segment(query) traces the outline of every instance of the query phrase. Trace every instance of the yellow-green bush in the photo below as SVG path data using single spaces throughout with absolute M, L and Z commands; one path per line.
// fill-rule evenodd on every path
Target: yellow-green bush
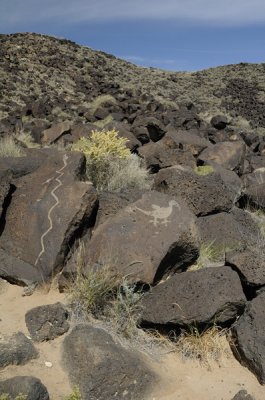
M 92 162 L 99 163 L 103 161 L 108 157 L 113 156 L 120 158 L 127 158 L 131 155 L 129 149 L 125 146 L 127 139 L 122 138 L 118 136 L 118 132 L 115 130 L 108 131 L 92 131 L 91 137 L 89 139 L 84 137 L 80 138 L 77 143 L 72 146 L 72 150 L 76 151 L 80 151 L 84 153 L 87 158 Z
M 151 186 L 148 172 L 145 167 L 141 165 L 141 160 L 137 155 L 131 154 L 129 149 L 126 146 L 127 139 L 118 136 L 117 130 L 110 130 L 108 131 L 93 131 L 90 138 L 81 137 L 72 147 L 72 150 L 83 152 L 86 157 L 87 163 L 87 174 L 95 186 L 99 190 L 107 190 L 116 191 L 128 188 L 140 188 L 138 189 L 149 188 Z

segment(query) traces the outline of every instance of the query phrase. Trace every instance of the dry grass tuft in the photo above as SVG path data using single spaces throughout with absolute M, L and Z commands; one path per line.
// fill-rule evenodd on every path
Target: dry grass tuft
M 13 137 L 8 136 L 0 140 L 0 157 L 22 157 L 25 155 L 21 147 L 17 144 L 16 143 Z
M 116 159 L 110 160 L 109 164 L 107 184 L 106 189 L 110 191 L 119 191 L 123 189 L 130 189 L 134 188 L 141 189 L 151 189 L 152 184 L 151 177 L 148 171 L 144 165 L 142 160 L 135 154 L 131 154 L 129 158 L 125 159 Z M 102 188 L 104 190 L 104 184 Z
M 204 364 L 208 365 L 212 361 L 219 361 L 223 357 L 228 354 L 228 350 L 227 341 L 226 337 L 228 332 L 226 329 L 221 329 L 217 326 L 213 326 L 201 332 L 196 327 L 192 327 L 187 331 L 183 331 L 177 339 L 175 344 L 176 348 L 176 351 L 180 353 L 184 358 L 194 359 L 198 360 Z
M 22 143 L 28 148 L 40 148 L 40 145 L 34 141 L 34 140 L 31 134 L 27 132 L 26 133 L 23 129 L 18 132 L 17 132 L 15 136 L 18 141 Z

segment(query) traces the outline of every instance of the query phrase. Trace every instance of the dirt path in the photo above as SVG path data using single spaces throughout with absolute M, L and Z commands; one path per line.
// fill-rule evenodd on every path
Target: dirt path
M 241 389 L 245 389 L 258 400 L 265 400 L 265 387 L 260 385 L 254 375 L 236 361 L 228 347 L 229 355 L 220 361 L 220 365 L 213 363 L 210 368 L 201 365 L 197 362 L 189 360 L 184 361 L 178 354 L 172 353 L 161 356 L 159 361 L 150 360 L 150 365 L 156 372 L 160 378 L 152 393 L 148 398 L 139 400 L 229 400 Z M 12 366 L 0 371 L 0 380 L 17 375 L 31 375 L 40 378 L 49 391 L 52 400 L 60 400 L 71 392 L 67 376 L 60 363 L 60 348 L 64 337 L 36 345 L 40 353 L 40 357 L 23 366 Z M 0 280 L 0 334 L 10 334 L 20 331 L 28 335 L 24 317 L 26 312 L 31 308 L 41 305 L 54 303 L 58 301 L 65 302 L 65 296 L 52 289 L 48 294 L 44 291 L 37 291 L 31 296 L 22 297 L 23 289 L 6 283 Z M 45 366 L 46 361 L 53 363 L 51 369 Z

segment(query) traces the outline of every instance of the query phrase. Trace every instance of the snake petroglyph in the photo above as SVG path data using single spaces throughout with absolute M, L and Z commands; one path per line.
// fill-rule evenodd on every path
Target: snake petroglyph
M 35 261 L 35 267 L 39 261 L 40 261 L 41 257 L 45 252 L 45 248 L 44 241 L 45 238 L 53 228 L 53 222 L 51 216 L 53 210 L 58 206 L 60 202 L 56 194 L 55 193 L 63 184 L 61 181 L 61 179 L 64 174 L 63 170 L 66 169 L 68 156 L 65 154 L 63 157 L 63 162 L 64 164 L 62 168 L 56 171 L 57 177 L 55 176 L 49 179 L 42 184 L 46 184 L 54 180 L 58 183 L 51 192 L 51 196 L 55 199 L 55 202 L 51 207 L 48 212 L 49 227 L 48 228 L 42 235 L 40 240 L 41 246 L 41 250 Z

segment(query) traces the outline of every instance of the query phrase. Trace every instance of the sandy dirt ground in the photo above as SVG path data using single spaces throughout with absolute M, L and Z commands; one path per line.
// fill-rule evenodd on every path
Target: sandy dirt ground
M 258 400 L 265 400 L 265 387 L 261 386 L 253 374 L 241 365 L 233 356 L 227 343 L 228 354 L 217 363 L 213 361 L 210 366 L 201 365 L 198 361 L 190 360 L 185 360 L 178 354 L 172 352 L 160 355 L 156 360 L 146 357 L 148 363 L 158 376 L 157 383 L 152 389 L 152 393 L 143 400 L 231 400 L 239 390 L 245 389 Z M 60 400 L 71 393 L 71 388 L 60 360 L 60 350 L 63 337 L 51 341 L 35 345 L 40 354 L 39 358 L 28 363 L 24 366 L 10 366 L 0 371 L 0 379 L 4 379 L 18 375 L 31 375 L 39 378 L 48 389 L 52 400 Z M 53 288 L 48 293 L 44 289 L 38 290 L 31 296 L 22 297 L 23 289 L 0 280 L 0 335 L 8 335 L 21 331 L 29 336 L 25 323 L 25 314 L 29 309 L 41 305 L 54 303 L 58 301 L 65 303 L 65 296 Z M 45 362 L 51 362 L 53 367 L 46 367 Z

